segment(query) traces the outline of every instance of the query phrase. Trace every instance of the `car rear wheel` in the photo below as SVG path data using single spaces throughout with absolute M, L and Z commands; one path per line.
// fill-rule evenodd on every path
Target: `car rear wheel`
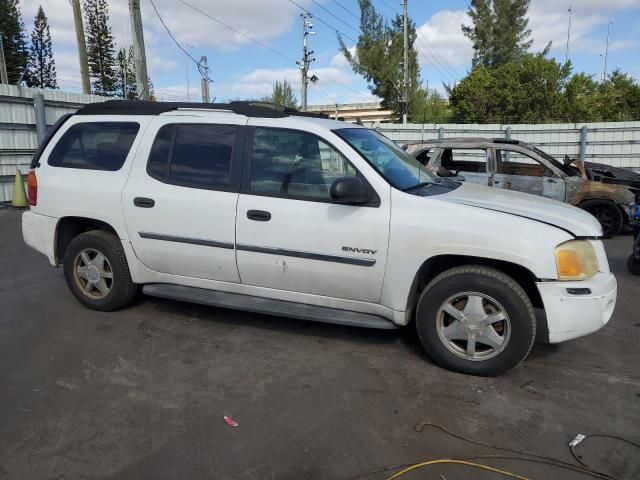
M 88 308 L 101 311 L 112 311 L 127 305 L 134 297 L 137 291 L 137 286 L 133 283 L 123 249 L 120 240 L 110 233 L 99 230 L 93 230 L 82 234 L 74 238 L 67 247 L 64 258 L 64 271 L 66 283 L 75 297 Z
M 622 212 L 619 207 L 612 202 L 604 200 L 587 200 L 579 204 L 579 207 L 593 215 L 598 221 L 602 227 L 604 237 L 609 238 L 619 234 L 622 230 L 624 223 L 624 218 Z
M 536 322 L 532 304 L 523 289 L 509 276 L 492 268 L 476 266 L 462 266 L 445 271 L 432 280 L 423 291 L 418 304 L 416 322 L 419 337 L 427 353 L 439 364 L 454 371 L 481 376 L 495 376 L 514 368 L 526 358 L 535 340 Z

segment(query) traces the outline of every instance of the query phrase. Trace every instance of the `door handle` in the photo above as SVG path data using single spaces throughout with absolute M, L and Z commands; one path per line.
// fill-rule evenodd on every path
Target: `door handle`
M 155 201 L 154 200 L 150 198 L 140 197 L 135 197 L 133 201 L 134 205 L 138 207 L 145 208 L 151 208 L 155 205 Z
M 270 212 L 259 210 L 248 210 L 247 213 L 247 218 L 251 220 L 258 221 L 268 221 L 272 218 Z

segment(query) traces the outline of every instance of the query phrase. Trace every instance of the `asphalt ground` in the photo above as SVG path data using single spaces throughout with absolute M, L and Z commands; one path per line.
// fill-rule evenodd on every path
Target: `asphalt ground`
M 500 378 L 478 378 L 449 372 L 433 364 L 422 352 L 411 329 L 388 332 L 326 325 L 142 297 L 128 309 L 113 313 L 98 313 L 83 308 L 66 288 L 61 269 L 50 268 L 45 257 L 25 246 L 20 235 L 20 212 L 0 208 L 0 479 L 384 479 L 398 469 L 363 475 L 386 467 L 435 459 L 514 454 L 471 444 L 429 426 L 417 428 L 422 422 L 434 422 L 469 438 L 575 463 L 566 444 L 578 433 L 605 433 L 640 442 L 640 278 L 629 275 L 624 264 L 632 248 L 630 235 L 606 241 L 610 262 L 619 282 L 618 305 L 611 323 L 597 334 L 556 346 L 535 346 L 525 364 Z M 576 448 L 586 464 L 620 478 L 640 478 L 640 451 L 618 439 L 595 437 L 586 440 Z M 583 474 L 531 461 L 484 457 L 476 461 L 534 479 L 587 479 Z M 441 464 L 409 472 L 401 479 L 497 479 L 506 477 L 465 466 Z M 222 418 L 231 415 L 240 425 L 232 429 Z

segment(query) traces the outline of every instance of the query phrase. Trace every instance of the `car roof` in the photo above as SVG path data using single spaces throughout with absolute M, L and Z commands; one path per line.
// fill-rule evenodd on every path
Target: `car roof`
M 83 116 L 118 115 L 145 116 L 173 115 L 186 115 L 192 113 L 200 115 L 207 114 L 215 115 L 220 114 L 233 114 L 245 116 L 251 118 L 261 118 L 282 119 L 284 124 L 289 123 L 288 118 L 297 122 L 311 123 L 326 129 L 355 128 L 365 128 L 359 125 L 338 120 L 330 119 L 327 115 L 299 111 L 295 109 L 262 102 L 234 101 L 227 103 L 163 102 L 128 100 L 107 100 L 109 101 L 87 104 L 74 114 Z

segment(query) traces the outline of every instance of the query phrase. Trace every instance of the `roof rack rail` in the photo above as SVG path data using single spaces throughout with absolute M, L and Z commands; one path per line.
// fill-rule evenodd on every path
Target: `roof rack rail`
M 305 112 L 301 112 L 296 109 L 263 102 L 241 101 L 234 101 L 227 103 L 202 103 L 180 102 L 162 102 L 131 100 L 109 100 L 104 102 L 87 104 L 75 113 L 79 115 L 102 115 L 106 114 L 121 115 L 156 115 L 180 109 L 227 110 L 242 115 L 266 118 L 282 118 L 290 116 L 301 116 L 327 119 L 327 115 Z

